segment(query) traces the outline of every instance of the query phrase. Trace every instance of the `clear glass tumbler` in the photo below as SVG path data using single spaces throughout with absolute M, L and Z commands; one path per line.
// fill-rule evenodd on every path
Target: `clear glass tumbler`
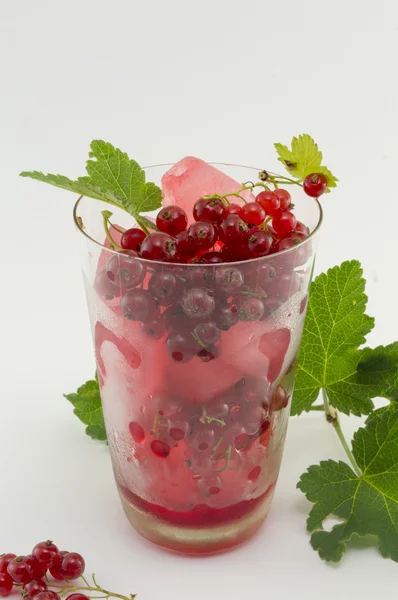
M 318 201 L 308 197 L 298 187 L 292 191 L 297 218 L 308 225 L 312 233 L 303 243 L 277 254 L 239 263 L 198 265 L 171 264 L 128 257 L 110 249 L 104 234 L 102 211 L 110 206 L 95 200 L 80 198 L 76 205 L 74 214 L 82 245 L 83 272 L 94 341 L 97 369 L 109 445 L 116 481 L 123 507 L 130 522 L 143 537 L 165 548 L 188 553 L 213 553 L 232 547 L 247 539 L 259 528 L 269 512 L 281 462 L 294 383 L 295 362 L 301 339 L 314 258 L 316 238 L 323 215 Z M 256 170 L 237 166 L 222 166 L 224 171 L 240 182 L 255 178 Z M 132 227 L 131 216 L 113 207 L 112 221 L 121 229 Z M 147 178 L 158 183 L 168 165 L 147 168 Z

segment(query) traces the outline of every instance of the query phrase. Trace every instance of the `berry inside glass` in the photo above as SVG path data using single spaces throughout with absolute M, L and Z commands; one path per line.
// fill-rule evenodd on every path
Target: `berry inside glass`
M 108 232 L 122 251 L 111 250 L 109 239 L 104 237 L 101 202 L 82 197 L 75 206 L 75 220 L 84 244 L 82 251 L 84 276 L 94 339 L 98 375 L 108 438 L 116 482 L 127 517 L 140 534 L 165 548 L 190 553 L 214 553 L 237 545 L 255 533 L 268 514 L 280 467 L 294 383 L 295 360 L 301 339 L 318 230 L 323 215 L 318 200 L 294 185 L 273 192 L 260 186 L 234 195 L 244 182 L 257 180 L 258 170 L 235 166 L 216 167 L 190 156 L 175 165 L 147 168 L 147 179 L 162 186 L 164 200 L 161 212 L 148 216 L 160 231 L 143 233 L 130 215 L 115 209 Z

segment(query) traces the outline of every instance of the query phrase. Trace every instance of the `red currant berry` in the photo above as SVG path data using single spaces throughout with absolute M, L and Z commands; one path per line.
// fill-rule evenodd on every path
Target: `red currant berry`
M 74 593 L 69 595 L 68 595 L 65 600 L 90 600 L 90 599 L 87 595 L 80 593 Z
M 280 207 L 282 210 L 286 210 L 290 207 L 291 203 L 291 196 L 289 192 L 287 190 L 283 189 L 277 189 L 272 193 L 278 198 L 280 203 Z
M 222 256 L 221 252 L 213 251 L 209 252 L 207 252 L 201 256 L 200 260 L 198 261 L 202 264 L 218 264 L 224 262 L 223 256 Z
M 202 197 L 195 202 L 193 209 L 193 215 L 195 220 L 200 220 L 202 219 L 198 216 L 203 213 L 203 209 L 206 204 L 208 200 L 208 198 Z
M 59 595 L 55 592 L 51 590 L 47 590 L 40 592 L 35 596 L 35 600 L 61 600 Z
M 63 558 L 61 562 L 61 570 L 64 575 L 65 579 L 69 580 L 73 580 L 78 578 L 84 573 L 85 567 L 85 562 L 83 558 L 79 553 L 71 552 L 66 554 Z
M 238 306 L 238 311 L 239 317 L 241 321 L 255 321 L 259 320 L 263 316 L 265 308 L 264 309 L 264 304 L 261 299 L 254 296 L 246 296 L 239 299 Z
M 16 554 L 11 553 L 8 553 L 0 555 L 0 573 L 4 573 L 7 572 L 7 568 L 10 562 L 15 558 L 16 558 Z
M 279 386 L 278 386 L 276 390 L 272 399 L 272 410 L 274 411 L 278 411 L 284 408 L 286 408 L 289 402 L 289 398 L 286 392 L 283 387 Z
M 173 419 L 171 425 L 172 425 L 169 430 L 169 434 L 174 441 L 181 441 L 189 433 L 190 429 L 190 425 L 188 421 Z
M 307 243 L 303 244 L 301 243 L 309 239 L 304 236 L 304 235 L 294 232 L 282 240 L 275 243 L 275 252 L 281 252 L 285 250 L 291 250 L 291 252 L 286 252 L 284 255 L 277 259 L 280 267 L 288 270 L 305 264 L 311 253 L 311 247 Z
M 34 596 L 43 591 L 47 590 L 47 585 L 44 581 L 38 580 L 33 580 L 28 583 L 24 585 L 22 589 L 23 591 L 23 596 L 28 598 L 29 600 L 33 600 Z
M 257 272 L 258 283 L 261 287 L 265 287 L 270 281 L 273 281 L 276 276 L 276 271 L 274 267 L 268 262 L 262 262 L 264 263 L 259 265 Z
M 146 436 L 145 431 L 142 426 L 138 423 L 134 421 L 133 421 L 129 423 L 129 430 L 130 434 L 135 442 L 138 443 L 144 443 Z
M 207 221 L 213 223 L 220 223 L 224 218 L 226 214 L 226 208 L 221 198 L 214 198 L 210 199 L 200 198 L 195 204 L 193 210 L 193 214 L 195 221 Z
M 292 248 L 303 242 L 307 238 L 303 234 L 294 232 L 286 237 L 278 241 L 275 246 L 277 252 L 278 252 Z
M 217 309 L 216 318 L 217 325 L 220 329 L 224 331 L 228 331 L 231 327 L 238 323 L 239 319 L 238 309 L 236 305 L 225 304 L 221 304 Z
M 220 233 L 220 237 L 226 244 L 230 243 L 243 242 L 245 235 L 248 230 L 248 226 L 239 215 L 235 214 L 230 214 L 222 221 L 221 226 Z
M 170 447 L 166 442 L 157 439 L 152 441 L 150 446 L 152 451 L 155 455 L 156 456 L 160 458 L 167 458 L 167 457 L 170 453 Z
M 209 362 L 217 357 L 218 353 L 216 349 L 213 347 L 209 347 L 211 348 L 203 348 L 197 352 L 197 356 L 201 359 L 202 362 Z
M 299 233 L 307 237 L 309 236 L 310 232 L 309 228 L 306 225 L 299 221 L 298 220 L 294 231 L 295 233 Z
M 188 361 L 192 359 L 197 348 L 193 345 L 196 343 L 193 337 L 189 332 L 185 333 L 181 332 L 172 332 L 168 337 L 166 343 L 166 347 L 167 351 L 171 358 L 177 362 L 183 363 Z
M 0 597 L 5 597 L 9 595 L 12 591 L 13 587 L 13 581 L 10 576 L 6 573 L 1 571 L 0 576 Z
M 188 236 L 192 241 L 195 245 L 197 250 L 208 250 L 214 245 L 217 240 L 217 233 L 212 223 L 204 221 L 197 221 L 191 225 L 188 231 Z
M 103 297 L 107 300 L 111 300 L 116 297 L 120 296 L 121 292 L 120 286 L 115 285 L 109 278 L 107 274 L 106 269 L 101 269 L 103 270 L 98 271 L 95 277 L 94 284 L 94 288 L 99 295 Z
M 141 245 L 146 236 L 145 232 L 138 228 L 132 228 L 125 231 L 122 235 L 120 243 L 123 249 L 127 250 L 131 250 L 137 252 L 139 252 L 141 248 Z
M 285 237 L 294 231 L 297 223 L 296 217 L 291 212 L 287 211 L 280 211 L 272 218 L 272 225 L 278 237 Z
M 186 212 L 178 206 L 171 205 L 161 209 L 156 218 L 156 224 L 159 230 L 173 237 L 185 230 L 188 224 L 188 218 Z
M 141 249 L 140 251 L 141 257 L 149 260 L 164 261 L 169 261 L 173 260 L 177 253 L 176 242 L 171 236 L 163 232 L 156 232 L 148 234 L 141 245 Z
M 146 322 L 153 319 L 157 316 L 156 307 L 156 302 L 155 300 L 148 291 L 141 289 L 134 289 L 128 291 L 121 299 L 120 304 L 122 313 L 124 317 L 130 320 Z
M 269 284 L 266 290 L 268 295 L 272 297 L 276 296 L 283 302 L 287 300 L 299 290 L 301 286 L 301 281 L 300 277 L 296 272 L 283 272 L 275 278 Z
M 263 191 L 258 194 L 256 198 L 256 202 L 264 209 L 267 215 L 274 216 L 280 208 L 280 202 L 278 197 L 274 193 L 270 191 Z
M 183 231 L 175 237 L 176 240 L 177 260 L 184 262 L 190 260 L 195 256 L 197 251 L 197 247 L 195 241 L 190 238 L 187 231 Z
M 58 560 L 49 570 L 53 578 L 61 581 L 65 579 L 63 572 L 62 574 L 61 564 L 62 560 L 68 553 L 68 551 L 61 551 L 59 554 L 59 558 Z
M 162 315 L 165 322 L 166 330 L 169 332 L 179 332 L 188 330 L 190 326 L 190 322 L 188 318 L 184 313 L 180 305 L 171 305 L 164 311 Z
M 33 579 L 34 572 L 34 568 L 32 564 L 31 559 L 27 556 L 18 556 L 9 563 L 7 568 L 7 572 L 14 582 L 18 584 L 23 584 L 27 583 Z
M 59 558 L 59 551 L 57 547 L 53 543 L 51 540 L 46 540 L 48 541 L 38 543 L 33 549 L 32 556 L 38 560 L 41 565 L 47 569 L 51 567 Z
M 188 276 L 189 282 L 192 286 L 197 287 L 203 286 L 206 287 L 211 287 L 212 282 L 213 278 L 213 274 L 214 270 L 199 266 L 190 267 Z
M 233 203 L 225 207 L 225 217 L 231 214 L 236 214 L 239 216 L 240 216 L 241 210 L 242 207 L 236 204 Z
M 248 449 L 248 448 L 251 444 L 253 439 L 252 436 L 245 432 L 242 432 L 237 435 L 233 440 L 234 446 L 237 451 L 243 451 Z
M 204 319 L 210 316 L 214 312 L 215 306 L 215 299 L 205 290 L 201 288 L 190 288 L 183 296 L 181 302 L 182 309 L 187 317 L 195 319 Z
M 29 556 L 30 561 L 34 569 L 33 578 L 31 579 L 36 580 L 40 580 L 44 578 L 46 574 L 47 570 L 47 568 L 43 565 L 37 561 L 37 559 L 32 556 Z
M 217 268 L 215 275 L 215 279 L 216 285 L 219 289 L 228 294 L 232 294 L 236 292 L 243 285 L 244 281 L 242 273 L 239 269 L 231 267 L 226 267 L 222 268 Z
M 248 224 L 257 226 L 264 222 L 266 216 L 266 212 L 260 204 L 256 202 L 249 202 L 242 207 L 240 215 L 243 220 Z
M 155 339 L 159 339 L 162 338 L 165 332 L 165 322 L 163 316 L 159 315 L 158 317 L 145 322 L 141 322 L 141 329 L 146 332 L 147 335 Z
M 220 336 L 220 331 L 217 326 L 215 322 L 203 322 L 198 324 L 195 328 L 193 333 L 200 344 L 207 346 L 211 345 L 217 342 Z
M 273 241 L 271 236 L 264 231 L 258 230 L 253 232 L 249 232 L 247 239 L 247 244 L 249 253 L 251 257 L 255 258 L 267 255 L 269 252 Z
M 320 173 L 309 174 L 304 180 L 303 185 L 304 192 L 311 197 L 315 197 L 316 198 L 322 195 L 326 191 L 327 185 L 327 179 L 324 174 Z
M 163 271 L 155 271 L 151 277 L 148 286 L 148 290 L 156 299 L 161 306 L 169 306 L 178 296 L 181 290 L 181 283 L 171 272 Z
M 108 277 L 112 283 L 124 290 L 136 287 L 138 285 L 142 282 L 145 277 L 146 272 L 146 268 L 138 258 L 137 260 L 137 254 L 132 251 L 124 251 L 126 252 L 113 255 L 107 264 L 106 271 Z
M 256 466 L 250 471 L 247 477 L 249 481 L 257 481 L 261 473 L 261 468 L 260 466 Z

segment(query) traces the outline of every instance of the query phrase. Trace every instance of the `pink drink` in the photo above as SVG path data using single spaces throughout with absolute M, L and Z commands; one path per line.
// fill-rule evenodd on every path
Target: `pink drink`
M 294 365 L 302 334 L 313 256 L 313 237 L 284 253 L 244 262 L 216 265 L 186 265 L 149 262 L 135 257 L 133 266 L 122 264 L 120 255 L 102 247 L 99 258 L 89 257 L 89 269 L 85 269 L 86 288 L 94 336 L 97 367 L 109 444 L 116 481 L 126 514 L 136 529 L 149 540 L 173 550 L 195 553 L 212 553 L 233 546 L 253 535 L 268 514 L 281 462 L 294 380 Z M 114 286 L 106 295 L 101 285 L 101 272 L 112 264 Z M 145 323 L 130 319 L 138 303 L 141 311 L 154 311 L 152 320 L 146 316 Z M 120 269 L 127 269 L 127 286 L 119 278 Z M 257 298 L 265 310 L 257 315 Z M 89 242 L 91 253 L 99 250 L 94 242 Z M 85 223 L 90 219 L 91 212 L 83 217 Z

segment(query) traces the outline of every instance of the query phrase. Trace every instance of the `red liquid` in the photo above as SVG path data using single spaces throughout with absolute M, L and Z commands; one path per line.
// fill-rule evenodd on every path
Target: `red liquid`
M 128 502 L 139 509 L 151 514 L 156 517 L 172 524 L 188 527 L 210 527 L 224 523 L 235 519 L 239 519 L 244 517 L 250 513 L 265 500 L 266 496 L 272 491 L 274 485 L 271 485 L 262 495 L 250 500 L 243 501 L 218 509 L 202 504 L 196 505 L 192 510 L 186 511 L 174 511 L 158 505 L 147 502 L 126 488 L 119 486 L 119 490 Z

